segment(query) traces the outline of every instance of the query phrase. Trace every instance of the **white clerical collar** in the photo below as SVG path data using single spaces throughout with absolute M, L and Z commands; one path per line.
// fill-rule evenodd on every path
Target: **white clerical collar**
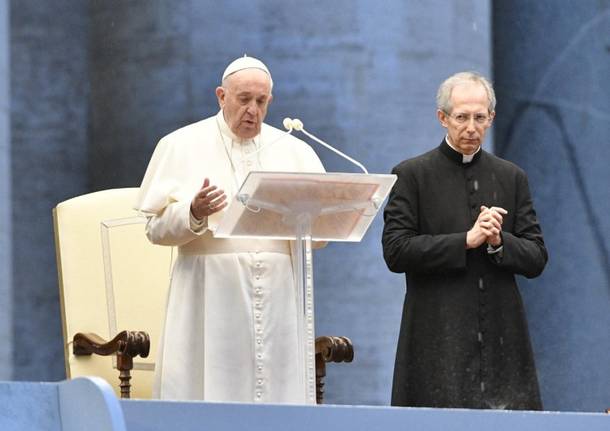
M 260 136 L 260 134 L 253 138 L 249 138 L 247 139 L 241 138 L 234 134 L 226 122 L 224 118 L 224 114 L 222 108 L 216 116 L 217 123 L 221 133 L 230 138 L 233 142 L 242 144 L 248 142 L 255 142 L 256 137 Z
M 476 154 L 481 150 L 481 145 L 474 153 L 470 155 L 466 155 L 461 153 L 457 148 L 453 146 L 449 138 L 449 134 L 448 136 L 447 134 L 445 139 L 448 145 L 455 151 L 461 154 L 462 154 L 462 163 L 466 164 L 471 162 Z

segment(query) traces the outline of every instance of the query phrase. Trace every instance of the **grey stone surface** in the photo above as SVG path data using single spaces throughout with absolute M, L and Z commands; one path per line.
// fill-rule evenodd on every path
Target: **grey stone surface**
M 13 247 L 13 337 L 19 340 L 14 349 L 14 378 L 21 380 L 58 380 L 64 377 L 63 351 L 51 211 L 58 202 L 87 191 L 87 136 L 88 92 L 87 69 L 88 3 L 64 0 L 51 2 L 27 0 L 11 2 L 10 24 L 11 42 L 11 142 Z
M 8 28 L 9 22 L 9 9 L 7 0 L 0 0 L 0 7 L 0 203 L 0 338 L 0 380 L 9 380 L 12 376 L 12 354 L 13 348 L 12 333 L 12 258 L 11 237 L 12 233 L 11 212 L 11 180 L 10 157 L 10 83 L 9 32 Z
M 522 283 L 545 408 L 554 410 L 602 411 L 608 407 L 610 372 L 610 276 L 610 187 L 610 150 L 608 138 L 610 134 L 610 54 L 610 1 L 551 1 L 531 2 L 520 0 L 510 3 L 494 2 L 494 58 L 498 105 L 496 121 L 496 142 L 499 154 L 514 161 L 527 171 L 550 255 L 548 267 L 540 278 Z

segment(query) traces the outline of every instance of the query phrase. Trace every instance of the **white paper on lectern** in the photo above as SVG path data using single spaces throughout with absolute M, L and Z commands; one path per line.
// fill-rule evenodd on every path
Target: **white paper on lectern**
M 215 237 L 286 239 L 296 239 L 294 216 L 302 214 L 309 214 L 312 220 L 311 231 L 312 239 L 316 241 L 344 241 L 357 242 L 361 240 L 395 181 L 396 175 L 329 173 L 303 173 L 251 172 L 246 179 L 223 216 L 214 234 Z

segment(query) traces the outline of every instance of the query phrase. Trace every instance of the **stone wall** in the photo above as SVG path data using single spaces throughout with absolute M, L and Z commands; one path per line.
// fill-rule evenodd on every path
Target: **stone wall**
M 13 302 L 12 297 L 12 256 L 11 239 L 12 235 L 11 210 L 12 205 L 11 198 L 10 133 L 10 91 L 9 20 L 9 6 L 7 1 L 3 0 L 0 3 L 0 203 L 0 331 L 0 380 L 9 380 L 12 376 L 12 354 L 13 350 L 12 333 Z
M 537 1 L 518 0 L 511 2 L 494 2 L 493 18 L 494 38 L 494 72 L 498 101 L 495 138 L 498 154 L 515 162 L 527 171 L 550 257 L 548 266 L 540 278 L 520 283 L 527 309 L 545 409 L 604 411 L 610 398 L 610 330 L 610 190 L 610 148 L 609 144 L 610 128 L 610 1 Z
M 14 378 L 21 380 L 58 380 L 64 378 L 63 347 L 51 211 L 58 202 L 88 191 L 88 72 L 88 7 L 86 2 L 22 0 L 11 2 L 10 22 L 11 90 L 11 131 L 13 299 Z

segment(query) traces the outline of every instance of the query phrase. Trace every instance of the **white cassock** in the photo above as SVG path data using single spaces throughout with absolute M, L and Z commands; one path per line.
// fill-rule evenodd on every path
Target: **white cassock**
M 206 178 L 226 192 L 228 199 L 232 198 L 249 171 L 323 172 L 324 168 L 313 150 L 304 142 L 264 123 L 259 136 L 242 143 L 228 128 L 221 111 L 215 116 L 187 126 L 167 135 L 158 143 L 143 180 L 136 208 L 149 216 L 146 235 L 154 243 L 178 247 L 178 256 L 172 272 L 165 323 L 155 370 L 155 396 L 164 399 L 184 399 L 218 401 L 291 403 L 305 403 L 305 392 L 298 367 L 297 306 L 296 285 L 289 241 L 214 239 L 212 234 L 223 212 L 209 216 L 206 228 L 198 229 L 190 223 L 190 202 Z M 279 141 L 257 153 L 251 153 L 282 136 Z

